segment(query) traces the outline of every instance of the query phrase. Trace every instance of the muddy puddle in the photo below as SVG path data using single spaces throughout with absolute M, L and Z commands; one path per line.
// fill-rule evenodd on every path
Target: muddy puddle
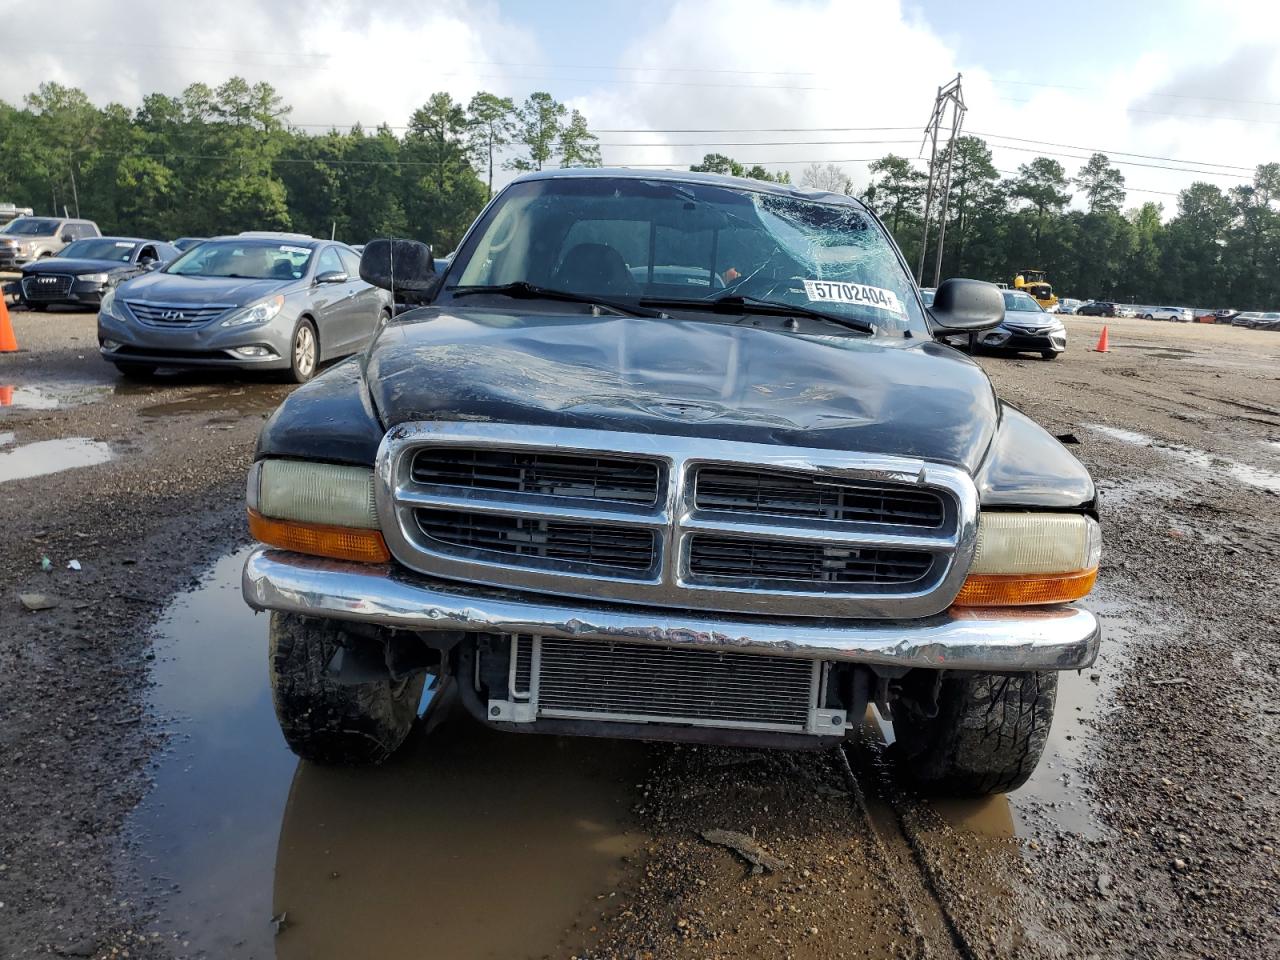
M 153 788 L 131 818 L 135 873 L 157 918 L 153 929 L 176 940 L 185 955 L 207 957 L 348 958 L 448 957 L 452 960 L 570 956 L 592 940 L 589 930 L 613 899 L 629 890 L 646 840 L 631 817 L 635 785 L 645 781 L 651 748 L 629 742 L 491 733 L 455 709 L 426 737 L 419 730 L 392 763 L 374 770 L 328 769 L 299 761 L 286 749 L 274 719 L 266 671 L 267 617 L 254 615 L 240 600 L 239 577 L 246 551 L 221 559 L 201 577 L 201 587 L 172 601 L 157 629 L 150 708 L 172 736 L 151 770 Z M 1092 755 L 1091 739 L 1105 721 L 1106 697 L 1123 667 L 1124 631 L 1106 609 L 1108 638 L 1097 668 L 1061 676 L 1057 714 L 1043 762 L 1028 785 L 1012 795 L 974 801 L 933 801 L 930 806 L 954 833 L 936 841 L 1004 863 L 1017 849 L 992 841 L 1062 831 L 1094 836 L 1100 832 L 1083 777 Z M 854 761 L 859 780 L 886 776 L 883 767 Z M 873 722 L 871 731 L 892 742 L 892 726 Z M 880 829 L 890 829 L 897 817 L 886 808 Z
M 158 631 L 151 707 L 175 736 L 153 769 L 153 788 L 130 822 L 138 853 L 135 871 L 155 892 L 161 935 L 174 936 L 192 956 L 310 958 L 378 957 L 519 958 L 567 953 L 566 930 L 589 927 L 616 887 L 641 840 L 630 828 L 630 794 L 647 754 L 641 744 L 495 734 L 454 712 L 428 737 L 416 735 L 391 764 L 375 770 L 330 769 L 299 762 L 287 750 L 276 726 L 266 677 L 267 617 L 253 615 L 239 597 L 244 551 L 224 558 L 204 575 L 200 589 L 174 599 Z M 284 916 L 278 935 L 271 921 Z
M 1242 484 L 1280 494 L 1280 472 L 1217 456 L 1206 451 L 1177 444 L 1167 443 L 1138 432 L 1103 424 L 1087 423 L 1086 428 L 1099 434 L 1130 445 L 1149 448 L 1197 472 L 1232 479 Z
M 97 465 L 112 460 L 112 451 L 107 443 L 86 438 L 64 438 L 14 445 L 12 433 L 0 434 L 0 483 L 37 477 L 67 470 Z
M 69 383 L 46 383 L 39 385 L 0 385 L 0 410 L 7 408 L 23 410 L 54 410 L 99 401 L 110 395 L 112 388 L 108 385 L 100 385 Z
M 274 410 L 288 393 L 287 387 L 251 389 L 247 388 L 196 394 L 176 400 L 145 405 L 137 409 L 140 416 L 154 418 L 226 413 L 226 418 L 212 418 L 213 423 L 224 419 L 228 422 L 235 422 L 246 417 L 256 415 L 265 416 Z

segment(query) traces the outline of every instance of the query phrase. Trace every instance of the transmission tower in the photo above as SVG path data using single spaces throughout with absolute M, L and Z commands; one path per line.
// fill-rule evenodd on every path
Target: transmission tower
M 941 197 L 936 256 L 934 268 L 933 286 L 937 286 L 940 280 L 943 245 L 945 234 L 953 157 L 966 110 L 961 87 L 961 75 L 957 74 L 956 78 L 938 90 L 930 119 L 925 129 L 920 152 L 922 157 L 926 142 L 930 147 L 930 155 L 920 254 L 917 272 L 917 282 L 923 286 L 924 267 L 930 232 L 930 224 L 935 193 L 941 178 Z M 942 145 L 945 156 L 939 163 L 939 136 L 948 126 L 948 114 L 950 135 Z

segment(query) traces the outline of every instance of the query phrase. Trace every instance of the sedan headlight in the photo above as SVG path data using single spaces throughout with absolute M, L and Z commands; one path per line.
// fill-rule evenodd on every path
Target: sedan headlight
M 247 498 L 250 532 L 258 540 L 268 545 L 297 552 L 340 559 L 374 563 L 389 561 L 390 555 L 379 529 L 374 502 L 374 474 L 370 468 L 267 458 L 254 464 L 248 475 Z
M 221 326 L 228 327 L 266 323 L 279 314 L 284 304 L 284 298 L 281 294 L 276 296 L 260 301 L 233 314 L 221 322 Z
M 104 272 L 81 274 L 79 278 L 82 281 L 101 285 L 107 283 L 108 279 L 108 274 Z
M 976 554 L 967 579 L 955 601 L 959 606 L 1012 606 L 1062 603 L 1078 599 L 1088 594 L 1096 579 L 1101 552 L 1101 536 L 1098 522 L 1081 514 L 991 512 L 980 517 Z
M 117 297 L 118 287 L 113 287 L 104 293 L 100 305 L 100 313 L 107 315 L 122 322 L 127 322 L 128 320 L 121 305 L 117 303 Z

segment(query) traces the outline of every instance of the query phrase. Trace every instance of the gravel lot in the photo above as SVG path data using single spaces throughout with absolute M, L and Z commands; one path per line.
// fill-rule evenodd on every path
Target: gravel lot
M 126 385 L 97 356 L 91 315 L 13 313 L 21 354 L 0 356 L 0 385 L 16 388 L 0 419 L 0 525 L 6 531 L 0 586 L 0 956 L 419 957 L 426 942 L 448 957 L 1280 957 L 1280 697 L 1276 696 L 1280 578 L 1280 334 L 1201 325 L 1109 320 L 1112 353 L 1089 352 L 1102 324 L 1069 317 L 1070 351 L 1057 361 L 982 357 L 1000 393 L 1071 443 L 1101 485 L 1106 546 L 1096 605 L 1108 635 L 1094 670 L 1064 676 L 1050 750 L 1033 780 L 1016 794 L 978 803 L 932 803 L 904 792 L 892 778 L 892 730 L 870 719 L 858 743 L 841 752 L 797 755 L 497 736 L 449 715 L 438 735 L 414 737 L 404 757 L 372 775 L 297 765 L 280 744 L 265 696 L 265 625 L 238 601 L 235 577 L 244 544 L 243 478 L 257 428 L 289 388 L 265 379 L 184 376 Z M 761 875 L 702 833 L 719 828 L 747 834 L 786 865 Z M 17 597 L 45 593 L 57 606 L 30 613 Z

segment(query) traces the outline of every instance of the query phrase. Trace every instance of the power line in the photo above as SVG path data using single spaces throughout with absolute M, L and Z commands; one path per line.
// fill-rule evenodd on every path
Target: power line
M 1161 160 L 1205 166 L 1214 166 L 1251 172 L 1256 168 L 1252 167 L 1155 155 L 1149 155 L 1098 147 L 1089 147 L 1078 145 L 1052 142 L 997 134 L 975 132 L 971 135 L 989 139 L 998 139 L 1026 143 L 1103 153 L 1109 156 L 1114 155 L 1137 157 L 1141 159 Z
M 1162 98 L 1196 100 L 1274 107 L 1280 107 L 1280 102 L 1255 100 L 1208 95 L 1147 92 L 1144 96 Z M 991 82 L 999 84 L 1082 91 L 1107 92 L 1107 88 L 1096 86 L 1060 84 L 1044 82 L 1018 80 L 992 77 Z

